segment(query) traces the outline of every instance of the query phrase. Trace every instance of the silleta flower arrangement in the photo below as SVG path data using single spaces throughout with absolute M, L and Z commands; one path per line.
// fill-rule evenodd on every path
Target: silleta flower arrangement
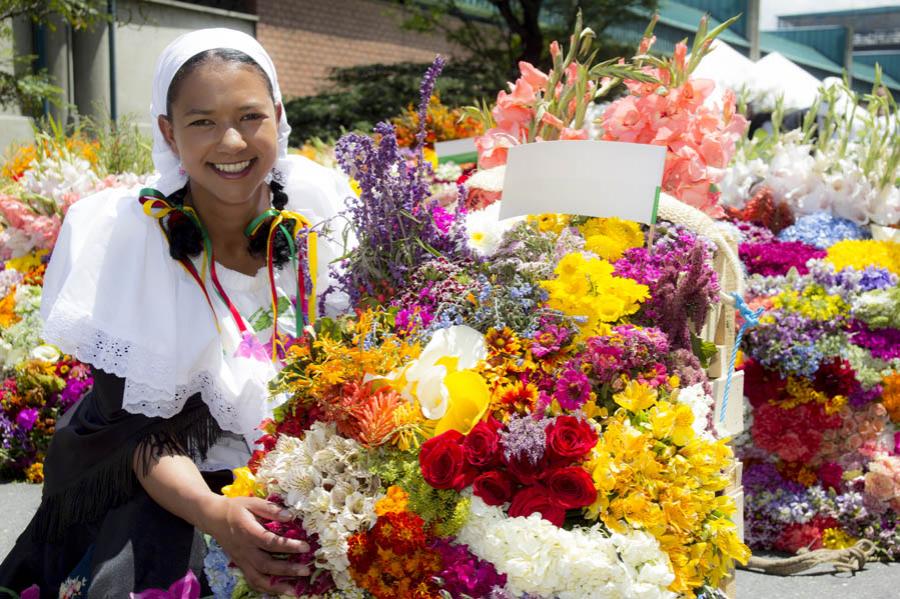
M 753 304 L 768 308 L 759 325 L 745 337 L 745 389 L 753 422 L 740 442 L 738 452 L 744 462 L 746 536 L 751 547 L 794 553 L 802 549 L 845 548 L 864 538 L 874 542 L 879 559 L 900 559 L 900 431 L 900 400 L 900 322 L 897 299 L 900 245 L 891 242 L 859 240 L 859 230 L 820 212 L 807 218 L 830 224 L 809 237 L 799 218 L 788 242 L 743 225 L 746 240 L 740 251 L 753 275 L 749 282 Z M 837 241 L 824 250 L 822 240 Z
M 0 261 L 0 355 L 0 479 L 22 479 L 37 483 L 43 482 L 43 460 L 58 417 L 90 390 L 93 383 L 88 367 L 42 343 L 39 313 L 44 272 L 59 231 L 61 219 L 70 206 L 84 196 L 110 187 L 140 185 L 144 177 L 128 173 L 101 177 L 97 172 L 97 144 L 77 135 L 59 141 L 40 134 L 34 144 L 18 148 L 4 166 L 0 183 Z
M 295 346 L 271 390 L 291 397 L 263 427 L 262 447 L 225 493 L 268 497 L 297 516 L 284 530 L 310 543 L 309 555 L 296 557 L 314 566 L 310 577 L 292 580 L 299 596 L 552 598 L 710 596 L 734 563 L 750 557 L 731 519 L 735 501 L 723 493 L 733 461 L 731 450 L 712 425 L 709 382 L 691 342 L 719 288 L 705 241 L 679 226 L 663 225 L 649 246 L 645 231 L 635 222 L 548 214 L 502 222 L 466 210 L 462 194 L 454 205 L 442 205 L 423 184 L 430 168 L 421 155 L 411 163 L 398 149 L 389 125 L 380 125 L 377 142 L 354 134 L 339 141 L 337 154 L 342 167 L 359 182 L 362 200 L 347 212 L 360 244 L 347 255 L 342 287 L 355 299 L 355 316 L 319 320 L 311 344 Z M 206 563 L 218 597 L 251 595 L 247 585 L 215 544 Z M 421 97 L 426 102 L 439 64 L 427 74 Z M 533 77 L 561 82 L 561 71 L 542 75 L 525 68 Z

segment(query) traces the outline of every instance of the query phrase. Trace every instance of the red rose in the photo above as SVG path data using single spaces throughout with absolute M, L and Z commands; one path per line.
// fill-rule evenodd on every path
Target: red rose
M 473 481 L 473 493 L 480 498 L 487 504 L 493 506 L 500 506 L 510 500 L 514 491 L 515 483 L 509 475 L 501 471 L 491 471 L 480 475 Z
M 489 468 L 499 462 L 500 446 L 500 437 L 497 431 L 503 425 L 492 417 L 486 421 L 482 421 L 475 425 L 466 437 L 463 444 L 466 458 L 469 464 L 479 468 Z
M 547 488 L 541 485 L 535 485 L 521 490 L 515 495 L 507 514 L 512 517 L 526 517 L 534 513 L 540 513 L 543 518 L 558 526 L 562 526 L 565 519 L 565 509 L 553 501 Z
M 597 434 L 586 420 L 581 420 L 575 417 L 563 415 L 556 418 L 554 422 L 546 427 L 546 444 L 548 457 L 553 461 L 570 463 L 587 455 L 597 443 Z
M 577 466 L 559 468 L 551 471 L 545 479 L 546 484 L 553 500 L 564 509 L 572 509 L 584 507 L 593 503 L 596 499 L 597 493 L 591 475 L 581 467 Z
M 452 489 L 460 491 L 470 484 L 476 473 L 466 462 L 462 442 L 464 436 L 456 430 L 450 430 L 423 443 L 419 456 L 420 467 L 424 478 L 431 486 L 437 489 Z
M 518 455 L 508 459 L 503 460 L 507 467 L 508 472 L 520 483 L 527 486 L 535 484 L 539 480 L 541 473 L 547 468 L 546 460 L 542 459 L 536 463 L 531 462 L 527 456 L 523 455 Z

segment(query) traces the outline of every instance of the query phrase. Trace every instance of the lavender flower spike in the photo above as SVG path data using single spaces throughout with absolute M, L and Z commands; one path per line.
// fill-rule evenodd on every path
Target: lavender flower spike
M 445 59 L 438 54 L 424 75 L 420 87 L 420 100 L 417 113 L 418 115 L 419 128 L 416 137 L 416 149 L 421 158 L 423 148 L 426 135 L 426 123 L 428 107 L 435 88 L 436 82 L 446 63 Z

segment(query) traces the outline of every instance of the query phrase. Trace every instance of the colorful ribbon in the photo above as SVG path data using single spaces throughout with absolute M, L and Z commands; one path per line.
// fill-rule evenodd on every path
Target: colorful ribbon
M 295 326 L 296 337 L 301 338 L 305 326 L 314 324 L 317 265 L 317 235 L 311 228 L 311 223 L 300 213 L 269 209 L 254 219 L 244 232 L 249 236 L 255 235 L 267 220 L 271 218 L 268 232 L 266 258 L 271 293 L 273 317 L 272 360 L 278 360 L 278 348 L 281 343 L 278 333 L 278 296 L 274 275 L 274 241 L 279 230 L 288 241 L 292 265 L 297 272 L 298 293 Z M 209 234 L 193 207 L 172 205 L 163 194 L 152 188 L 141 189 L 139 200 L 146 215 L 156 219 L 165 236 L 169 239 L 163 220 L 174 212 L 182 213 L 194 223 L 201 232 L 203 240 L 202 273 L 198 272 L 192 261 L 186 258 L 178 260 L 200 287 L 215 317 L 215 311 L 205 283 L 205 276 L 207 264 L 214 288 L 221 301 L 226 305 L 242 336 L 249 330 L 242 317 L 222 286 L 217 276 L 213 251 Z M 307 295 L 307 282 L 301 267 L 295 240 L 305 229 L 307 240 L 307 259 L 309 279 L 309 295 Z M 293 228 L 290 232 L 285 225 L 288 220 L 293 220 Z M 220 332 L 218 321 L 216 325 Z

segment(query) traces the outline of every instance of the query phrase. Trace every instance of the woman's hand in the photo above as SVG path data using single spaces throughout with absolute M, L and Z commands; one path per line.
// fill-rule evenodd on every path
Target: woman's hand
M 227 497 L 211 495 L 203 507 L 200 528 L 215 538 L 225 552 L 242 572 L 251 588 L 259 592 L 290 594 L 294 592 L 293 586 L 285 582 L 272 583 L 271 576 L 298 577 L 311 575 L 308 566 L 273 557 L 272 553 L 304 553 L 309 551 L 309 545 L 305 542 L 280 536 L 264 528 L 257 518 L 286 522 L 293 519 L 287 511 L 274 504 L 259 498 L 247 497 Z

